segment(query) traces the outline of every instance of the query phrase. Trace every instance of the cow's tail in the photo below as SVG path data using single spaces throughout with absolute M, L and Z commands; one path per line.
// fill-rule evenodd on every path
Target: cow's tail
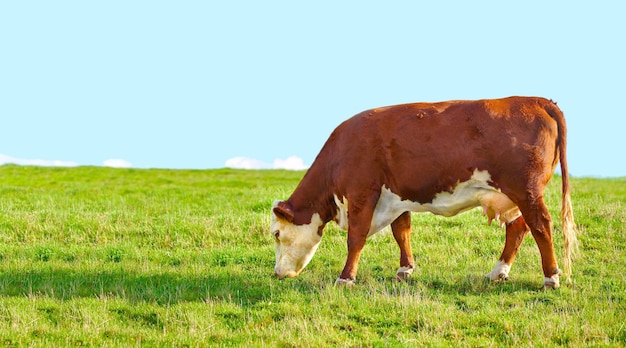
M 562 202 L 561 213 L 562 229 L 564 240 L 564 270 L 567 277 L 571 280 L 572 268 L 572 259 L 576 254 L 578 250 L 577 230 L 574 218 L 570 194 L 570 189 L 568 168 L 566 155 L 567 133 L 565 118 L 562 112 L 554 102 L 550 102 L 547 110 L 550 115 L 557 123 L 558 131 L 557 148 L 560 164 L 562 179 Z

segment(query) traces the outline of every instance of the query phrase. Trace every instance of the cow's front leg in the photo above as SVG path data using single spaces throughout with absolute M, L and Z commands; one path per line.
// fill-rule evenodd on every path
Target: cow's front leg
M 353 233 L 353 236 L 350 235 L 350 230 L 353 228 L 350 228 L 348 234 L 348 255 L 346 263 L 340 277 L 336 280 L 335 285 L 342 285 L 351 286 L 355 284 L 356 277 L 358 269 L 358 265 L 359 259 L 367 237 L 367 232 L 364 236 L 360 234 Z
M 414 259 L 412 253 L 410 241 L 411 231 L 411 217 L 410 212 L 405 212 L 397 218 L 391 225 L 392 231 L 395 239 L 400 249 L 400 267 L 396 274 L 396 280 L 401 281 L 406 280 L 411 275 L 414 270 Z
M 348 200 L 358 202 L 364 202 L 363 207 L 356 204 L 350 204 L 348 210 L 349 223 L 348 230 L 348 238 L 347 242 L 348 254 L 346 263 L 340 276 L 335 283 L 337 285 L 345 285 L 349 286 L 354 285 L 358 269 L 358 264 L 362 250 L 365 244 L 370 228 L 375 205 L 379 195 L 371 195 L 369 199 L 363 200 Z
M 506 224 L 506 236 L 504 249 L 498 261 L 490 273 L 485 276 L 494 281 L 507 280 L 511 266 L 518 252 L 520 246 L 525 236 L 530 231 L 522 215 L 515 220 Z

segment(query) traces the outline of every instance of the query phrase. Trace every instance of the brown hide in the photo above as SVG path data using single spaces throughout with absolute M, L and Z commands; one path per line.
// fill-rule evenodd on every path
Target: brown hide
M 545 108 L 555 105 L 551 101 L 541 98 L 512 97 L 507 99 L 406 104 L 369 110 L 348 119 L 335 129 L 303 180 L 288 201 L 298 210 L 307 212 L 296 218 L 295 223 L 309 223 L 312 212 L 320 212 L 324 221 L 330 221 L 334 216 L 335 209 L 332 196 L 347 197 L 351 204 L 363 204 L 384 185 L 403 198 L 422 203 L 431 202 L 437 193 L 450 190 L 458 183 L 470 178 L 475 169 L 486 170 L 492 175 L 493 184 L 515 202 L 527 199 L 527 189 L 541 190 L 550 178 L 558 159 L 556 150 L 557 124 Z

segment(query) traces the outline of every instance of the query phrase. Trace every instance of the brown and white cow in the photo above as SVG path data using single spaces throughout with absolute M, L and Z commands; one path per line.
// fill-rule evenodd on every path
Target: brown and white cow
M 566 152 L 566 126 L 563 114 L 554 102 L 539 97 L 510 97 L 505 99 L 406 104 L 367 110 L 345 121 L 334 130 L 310 168 L 289 199 L 275 202 L 272 211 L 271 229 L 274 235 L 276 248 L 275 275 L 280 278 L 297 276 L 310 261 L 319 245 L 325 225 L 332 220 L 348 232 L 348 254 L 346 264 L 336 283 L 354 285 L 360 255 L 367 238 L 389 225 L 400 248 L 400 266 L 396 277 L 403 280 L 414 271 L 414 261 L 410 244 L 411 212 L 429 212 L 444 216 L 452 216 L 480 206 L 490 222 L 495 219 L 506 226 L 505 246 L 498 262 L 487 276 L 493 280 L 507 279 L 510 269 L 524 236 L 530 230 L 540 250 L 544 279 L 543 288 L 558 288 L 560 273 L 552 241 L 551 217 L 544 202 L 544 190 L 560 160 L 562 177 L 562 216 L 566 275 L 571 275 L 571 256 L 577 241 L 571 204 Z

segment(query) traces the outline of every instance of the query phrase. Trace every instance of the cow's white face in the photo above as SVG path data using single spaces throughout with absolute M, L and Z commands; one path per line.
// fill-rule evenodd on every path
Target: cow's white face
M 309 263 L 316 251 L 321 240 L 321 236 L 318 232 L 323 225 L 321 218 L 317 213 L 313 214 L 310 223 L 305 225 L 296 225 L 282 217 L 277 215 L 272 209 L 271 229 L 275 240 L 276 254 L 275 275 L 280 278 L 289 277 L 296 277 L 305 267 Z M 274 207 L 277 207 L 275 202 Z

